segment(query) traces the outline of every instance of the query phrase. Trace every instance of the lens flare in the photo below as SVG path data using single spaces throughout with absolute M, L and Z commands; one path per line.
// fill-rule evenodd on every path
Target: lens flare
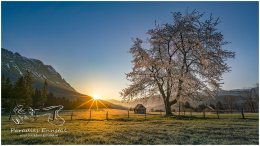
M 100 98 L 100 96 L 96 94 L 95 94 L 92 96 L 94 100 L 99 100 Z

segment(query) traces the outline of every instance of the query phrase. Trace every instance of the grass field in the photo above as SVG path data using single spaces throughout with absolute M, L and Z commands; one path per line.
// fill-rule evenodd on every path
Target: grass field
M 191 117 L 188 112 L 185 116 L 177 116 L 166 118 L 160 115 L 160 113 L 148 113 L 146 117 L 143 115 L 136 115 L 131 112 L 129 120 L 127 111 L 119 110 L 108 110 L 108 120 L 106 120 L 107 111 L 96 112 L 92 110 L 91 121 L 89 118 L 89 111 L 81 110 L 82 111 L 73 112 L 73 120 L 71 121 L 70 111 L 63 112 L 61 115 L 67 122 L 62 126 L 54 126 L 49 124 L 44 117 L 37 119 L 37 121 L 31 120 L 25 121 L 24 125 L 16 125 L 12 122 L 8 120 L 8 116 L 2 116 L 2 144 L 235 144 L 239 145 L 246 144 L 259 144 L 259 126 L 258 113 L 245 113 L 246 119 L 242 119 L 240 114 L 221 114 L 219 120 L 215 114 L 207 113 L 205 120 L 201 113 L 194 113 Z M 40 131 L 36 134 L 50 134 L 48 135 L 33 136 L 27 134 L 35 134 L 35 132 L 11 132 L 11 128 L 20 129 L 37 129 Z M 41 132 L 42 127 L 54 131 L 50 132 Z M 61 132 L 53 132 L 57 129 L 64 130 Z

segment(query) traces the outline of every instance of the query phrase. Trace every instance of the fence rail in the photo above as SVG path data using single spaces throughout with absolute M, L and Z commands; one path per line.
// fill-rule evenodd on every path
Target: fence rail
M 164 117 L 165 113 L 166 112 L 148 112 L 145 114 L 136 114 L 132 111 L 126 110 L 120 110 L 111 109 L 102 111 L 90 110 L 74 110 L 76 111 L 69 110 L 61 112 L 61 116 L 62 116 L 67 120 L 104 120 L 123 119 L 154 119 Z M 221 116 L 225 115 L 225 118 L 229 115 L 231 119 L 233 117 L 245 119 L 246 115 L 243 110 L 239 111 L 234 111 L 231 113 L 228 111 L 222 110 L 218 110 L 216 111 L 205 111 L 199 112 L 189 111 L 173 112 L 174 116 L 179 117 L 177 116 L 182 116 L 196 118 L 214 118 L 219 119 L 224 118 Z
M 151 112 L 144 114 L 136 114 L 132 111 L 124 110 L 115 110 L 111 109 L 109 110 L 102 111 L 90 110 L 72 111 L 65 111 L 61 112 L 61 116 L 62 116 L 66 119 L 74 120 L 79 119 L 85 119 L 100 120 L 119 119 L 142 119 L 151 118 L 162 117 L 164 113 L 162 112 Z

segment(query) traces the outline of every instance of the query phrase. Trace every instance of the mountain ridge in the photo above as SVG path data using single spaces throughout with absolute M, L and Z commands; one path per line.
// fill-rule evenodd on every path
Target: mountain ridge
M 54 94 L 59 97 L 65 97 L 71 99 L 72 99 L 83 96 L 88 96 L 78 92 L 63 78 L 62 77 L 51 65 L 47 65 L 45 64 L 40 60 L 32 58 L 28 58 L 23 56 L 16 52 L 14 53 L 4 48 L 1 48 L 1 62 L 2 60 L 1 67 L 2 75 L 9 78 L 12 82 L 15 82 L 19 77 L 23 76 L 26 72 L 26 71 L 30 71 L 32 75 L 33 79 L 33 86 L 36 88 L 41 88 L 45 79 L 48 81 L 49 89 Z

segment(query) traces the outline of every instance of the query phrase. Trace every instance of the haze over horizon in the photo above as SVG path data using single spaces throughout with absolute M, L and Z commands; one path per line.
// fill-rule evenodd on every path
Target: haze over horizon
M 139 37 L 145 40 L 146 36 L 146 32 L 154 26 L 155 20 L 159 24 L 163 24 L 171 21 L 171 11 L 177 11 L 184 12 L 190 10 L 196 9 L 201 12 L 208 14 L 212 13 L 214 17 L 219 17 L 221 21 L 218 28 L 224 34 L 224 38 L 231 43 L 224 48 L 236 52 L 236 58 L 228 61 L 232 71 L 223 75 L 223 89 L 227 90 L 251 87 L 259 81 L 258 72 L 259 67 L 258 36 L 258 2 L 28 2 L 24 3 L 18 2 L 2 2 L 2 43 L 1 47 L 18 53 L 25 57 L 38 59 L 54 67 L 62 76 L 67 81 L 79 92 L 89 95 L 98 95 L 104 98 L 109 98 L 120 99 L 119 92 L 128 85 L 125 74 L 131 70 L 131 55 L 128 51 L 132 44 L 131 38 Z

